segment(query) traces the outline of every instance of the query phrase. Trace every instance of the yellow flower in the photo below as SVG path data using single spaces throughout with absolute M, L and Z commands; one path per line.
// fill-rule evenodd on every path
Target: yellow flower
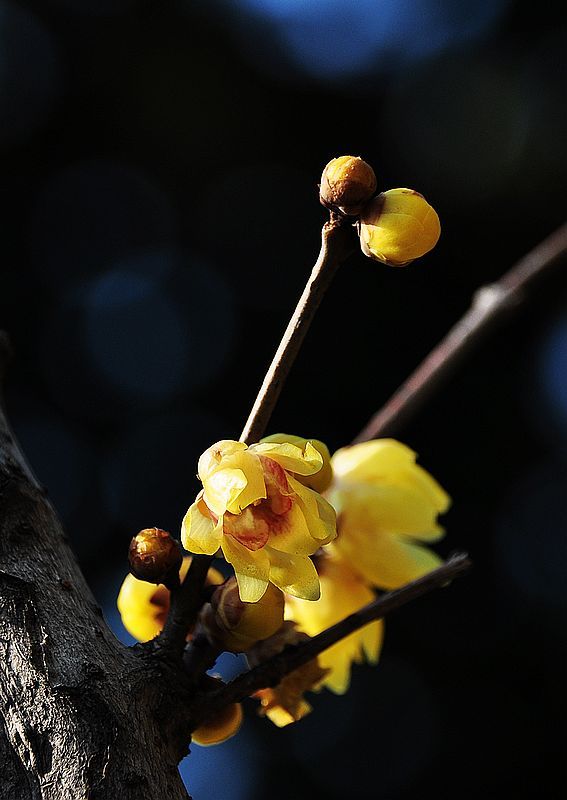
M 316 657 L 288 674 L 275 687 L 258 690 L 253 696 L 259 699 L 261 704 L 260 714 L 267 717 L 279 728 L 300 720 L 312 711 L 312 707 L 304 698 L 305 691 L 318 691 L 327 672 L 320 662 L 320 657 Z M 273 636 L 256 644 L 247 655 L 250 666 L 254 667 L 282 651 L 287 645 L 295 645 L 310 638 L 303 632 L 298 631 L 294 621 L 286 621 Z
M 437 555 L 422 545 L 441 539 L 445 532 L 437 521 L 438 514 L 445 512 L 450 504 L 450 498 L 429 473 L 415 463 L 416 455 L 411 449 L 392 439 L 381 439 L 343 448 L 333 455 L 334 482 L 327 495 L 338 512 L 338 536 L 333 546 L 344 561 L 370 584 L 383 589 L 393 589 L 417 578 L 437 567 L 441 562 Z
M 208 719 L 198 728 L 192 734 L 192 742 L 202 746 L 209 746 L 219 744 L 229 739 L 237 733 L 241 725 L 243 717 L 242 707 L 240 703 L 233 703 L 219 711 Z
M 276 687 L 259 690 L 254 696 L 260 700 L 261 706 L 261 716 L 267 716 L 277 727 L 283 727 L 299 720 L 311 712 L 312 706 L 304 699 L 304 693 L 309 690 L 317 689 L 325 675 L 325 671 L 320 664 L 320 659 L 313 659 L 284 677 Z
M 124 627 L 134 638 L 141 642 L 149 641 L 159 634 L 165 622 L 169 608 L 170 600 L 170 591 L 162 584 L 157 585 L 146 582 L 128 574 L 121 587 L 117 600 L 117 605 Z M 225 580 L 222 574 L 213 568 L 209 568 L 207 579 L 207 585 L 219 585 Z M 183 560 L 179 575 L 184 579 L 192 559 L 187 556 Z
M 359 232 L 362 250 L 369 257 L 391 266 L 404 266 L 431 250 L 438 241 L 440 234 L 440 224 L 438 215 L 421 194 L 411 189 L 399 188 L 381 193 L 365 206 L 360 218 Z
M 319 595 L 319 579 L 310 556 L 336 536 L 336 518 L 332 506 L 318 494 L 305 486 L 293 475 L 306 476 L 318 472 L 323 465 L 323 457 L 308 441 L 303 449 L 291 443 L 262 442 L 249 447 L 242 442 L 223 440 L 207 450 L 199 459 L 198 473 L 203 485 L 203 490 L 189 509 L 182 523 L 182 543 L 192 553 L 213 555 L 221 548 L 225 558 L 234 568 L 242 602 L 258 602 L 270 582 L 285 592 L 308 599 L 317 599 Z
M 286 619 L 293 620 L 300 630 L 312 637 L 358 610 L 373 600 L 375 595 L 362 578 L 351 570 L 345 562 L 334 557 L 325 555 L 317 563 L 321 585 L 321 596 L 319 600 L 311 603 L 292 597 L 286 596 L 285 615 Z M 352 663 L 377 663 L 383 640 L 383 620 L 377 620 L 352 633 L 320 654 L 319 659 L 321 666 L 328 671 L 321 683 L 336 694 L 345 694 L 350 684 L 350 671 Z

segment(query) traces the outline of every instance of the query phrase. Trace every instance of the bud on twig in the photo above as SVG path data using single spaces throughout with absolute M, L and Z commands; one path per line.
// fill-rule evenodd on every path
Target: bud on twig
M 405 188 L 398 188 L 383 192 L 366 205 L 360 217 L 359 226 L 360 244 L 364 254 L 387 265 L 401 267 L 422 256 L 435 246 L 440 236 L 440 222 L 436 211 L 418 191 Z
M 372 167 L 359 157 L 349 156 L 342 156 L 329 161 L 322 174 L 320 188 L 320 202 L 326 207 L 332 210 L 338 210 L 348 216 L 355 216 L 360 214 L 365 204 L 370 200 L 377 188 L 377 180 Z
M 203 612 L 201 622 L 208 639 L 220 648 L 232 652 L 246 652 L 257 642 L 272 636 L 283 625 L 284 603 L 284 594 L 271 583 L 261 599 L 255 603 L 246 603 L 240 600 L 236 579 L 232 577 L 215 590 L 210 603 Z
M 182 561 L 182 554 L 180 545 L 168 532 L 157 528 L 149 528 L 141 531 L 130 541 L 129 556 L 130 571 L 136 578 L 150 583 L 163 584 L 170 589 L 175 588 L 179 583 L 179 571 Z

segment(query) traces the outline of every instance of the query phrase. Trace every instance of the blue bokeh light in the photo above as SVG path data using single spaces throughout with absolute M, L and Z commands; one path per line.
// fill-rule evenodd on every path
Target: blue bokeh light
M 343 0 L 313 0 L 307 3 L 300 0 L 229 0 L 224 4 L 233 10 L 245 10 L 272 26 L 285 51 L 299 67 L 317 78 L 352 77 L 377 65 L 388 71 L 463 43 L 478 37 L 495 23 L 509 4 L 508 0 L 464 0 L 459 3 L 435 0 L 360 0 L 354 3 Z
M 167 398 L 181 388 L 188 363 L 188 346 L 181 312 L 158 284 L 146 276 L 122 269 L 118 269 L 101 275 L 89 288 L 85 302 L 85 328 L 87 351 L 101 375 L 119 391 L 137 396 L 141 394 L 149 398 Z
M 72 164 L 50 176 L 38 192 L 32 209 L 27 238 L 33 265 L 40 281 L 50 286 L 106 269 L 115 261 L 135 254 L 143 256 L 146 251 L 173 246 L 175 239 L 175 215 L 168 196 L 144 171 L 127 164 L 100 159 Z

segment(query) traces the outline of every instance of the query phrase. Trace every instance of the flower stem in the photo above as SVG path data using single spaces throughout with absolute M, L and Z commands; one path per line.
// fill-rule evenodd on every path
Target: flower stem
M 290 370 L 299 352 L 305 337 L 323 297 L 340 265 L 354 250 L 355 241 L 349 226 L 344 224 L 342 219 L 331 214 L 331 220 L 323 226 L 321 249 L 306 286 L 286 329 L 268 370 L 241 435 L 240 440 L 249 444 L 258 441 L 264 433 Z
M 354 440 L 353 444 L 392 434 L 402 427 L 432 393 L 439 388 L 455 366 L 482 340 L 505 315 L 519 307 L 526 297 L 526 292 L 536 280 L 542 277 L 558 264 L 567 251 L 567 223 L 534 248 L 496 282 L 481 288 L 475 293 L 471 307 L 457 323 L 375 415 L 370 420 Z

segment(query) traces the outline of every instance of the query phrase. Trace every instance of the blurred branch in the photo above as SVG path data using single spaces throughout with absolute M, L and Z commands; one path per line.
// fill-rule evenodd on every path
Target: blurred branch
M 285 382 L 324 295 L 339 267 L 354 250 L 354 239 L 351 225 L 332 213 L 331 218 L 323 227 L 321 249 L 306 286 L 287 327 L 262 384 L 240 438 L 244 442 L 249 444 L 258 441 L 264 433 Z
M 526 255 L 496 282 L 480 288 L 474 295 L 471 307 L 438 345 L 434 348 L 420 365 L 372 418 L 352 442 L 359 443 L 382 436 L 390 435 L 404 425 L 433 392 L 437 391 L 457 364 L 476 347 L 479 343 L 507 313 L 519 307 L 527 298 L 533 284 L 545 276 L 560 263 L 567 250 L 567 223 L 557 230 Z
M 201 710 L 197 704 L 193 725 L 194 728 L 211 714 L 231 703 L 240 701 L 261 689 L 277 685 L 283 677 L 306 663 L 337 642 L 370 622 L 376 620 L 435 589 L 445 585 L 468 570 L 473 565 L 466 554 L 456 554 L 435 570 L 401 588 L 382 595 L 367 605 L 309 640 L 294 646 L 288 646 L 280 653 L 239 676 L 222 688 L 208 694 L 203 700 Z

